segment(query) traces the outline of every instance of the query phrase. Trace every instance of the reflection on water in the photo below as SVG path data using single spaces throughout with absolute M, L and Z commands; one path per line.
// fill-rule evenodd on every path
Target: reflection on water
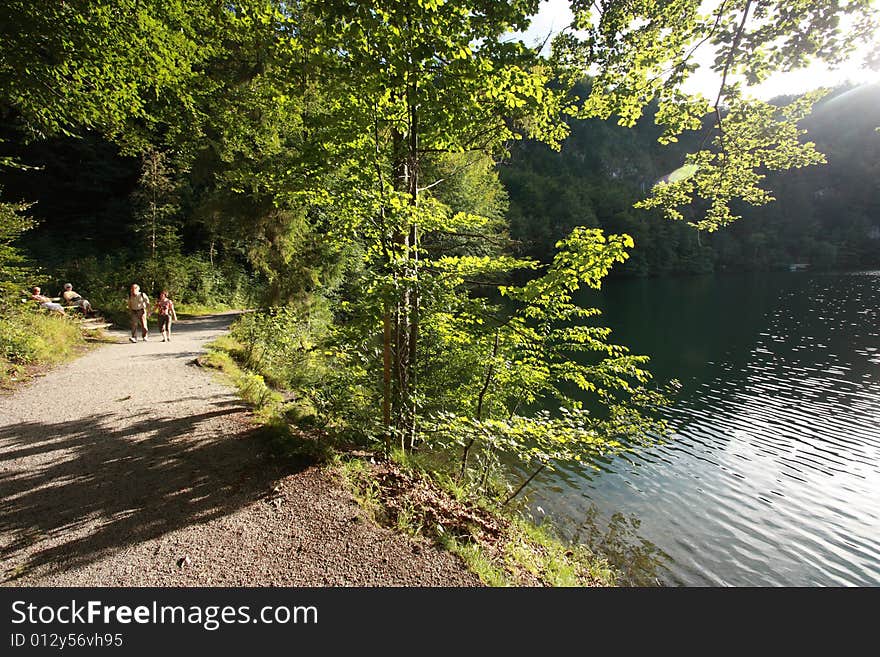
M 563 526 L 578 527 L 594 503 L 607 513 L 620 512 L 642 519 L 639 533 L 671 557 L 666 584 L 755 586 L 880 585 L 880 272 L 844 275 L 785 273 L 757 277 L 731 276 L 609 282 L 603 292 L 584 297 L 583 303 L 601 307 L 617 341 L 651 357 L 657 379 L 678 378 L 684 387 L 667 415 L 675 431 L 672 441 L 638 455 L 612 459 L 599 473 L 559 472 L 544 477 L 530 498 Z

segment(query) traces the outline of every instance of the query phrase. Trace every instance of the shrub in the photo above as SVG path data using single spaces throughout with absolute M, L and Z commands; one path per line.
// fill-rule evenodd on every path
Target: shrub
M 13 364 L 29 364 L 36 361 L 42 346 L 42 339 L 25 325 L 20 315 L 10 317 L 0 317 L 0 357 Z
M 151 298 L 155 298 L 160 290 L 167 289 L 179 308 L 183 306 L 197 307 L 206 311 L 249 306 L 256 295 L 256 283 L 243 267 L 232 261 L 220 262 L 214 265 L 197 255 L 174 254 L 156 260 L 134 261 L 122 256 L 84 257 L 69 261 L 55 268 L 52 281 L 46 288 L 52 293 L 66 282 L 72 282 L 76 290 L 91 301 L 92 305 L 104 316 L 118 324 L 127 325 L 128 320 L 125 301 L 130 285 L 136 281 Z
M 51 315 L 31 309 L 15 309 L 7 308 L 0 317 L 0 382 L 5 383 L 10 374 L 20 371 L 21 366 L 51 364 L 63 362 L 71 358 L 85 341 L 77 324 L 63 317 Z
M 321 379 L 325 368 L 323 354 L 319 346 L 328 322 L 328 316 L 318 307 L 304 310 L 290 306 L 280 306 L 243 315 L 232 329 L 233 336 L 241 343 L 243 364 L 248 368 L 262 373 L 270 383 L 276 387 L 305 393 Z

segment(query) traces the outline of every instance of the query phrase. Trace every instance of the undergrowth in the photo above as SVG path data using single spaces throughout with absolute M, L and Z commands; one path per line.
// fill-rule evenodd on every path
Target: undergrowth
M 29 371 L 35 368 L 56 365 L 69 360 L 76 356 L 85 344 L 85 339 L 81 330 L 76 322 L 69 318 L 28 309 L 6 312 L 0 316 L 0 386 L 8 387 L 27 377 Z
M 295 400 L 287 400 L 267 382 L 262 375 L 252 371 L 243 365 L 243 346 L 229 335 L 222 335 L 206 345 L 207 353 L 197 359 L 199 365 L 215 369 L 222 373 L 236 388 L 240 397 L 252 407 L 255 419 L 261 427 L 261 432 L 272 450 L 277 454 L 289 457 L 307 457 L 318 462 L 325 462 L 331 459 L 334 453 L 329 434 L 314 428 L 304 428 L 290 420 L 297 417 L 301 409 Z

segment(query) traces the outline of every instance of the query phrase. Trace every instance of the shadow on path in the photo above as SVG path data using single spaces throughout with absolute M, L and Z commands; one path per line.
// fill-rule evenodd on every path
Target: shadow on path
M 268 449 L 258 427 L 247 424 L 245 409 L 235 400 L 207 403 L 205 413 L 184 417 L 125 416 L 121 429 L 122 416 L 95 414 L 79 421 L 26 423 L 0 429 L 0 555 L 5 563 L 2 579 L 7 582 L 38 566 L 62 566 L 66 570 L 98 560 L 107 553 L 153 538 L 182 527 L 205 522 L 234 511 L 268 493 L 273 482 L 285 474 L 302 469 L 307 463 L 276 462 L 268 458 Z M 16 459 L 27 459 L 27 470 L 17 466 Z
M 196 333 L 210 332 L 219 333 L 225 331 L 239 316 L 248 311 L 226 311 L 221 313 L 206 315 L 193 315 L 181 316 L 179 320 L 172 323 L 172 343 L 175 336 L 179 339 L 186 339 L 194 337 Z M 114 326 L 111 332 L 127 338 L 130 333 L 130 327 L 127 320 Z M 149 329 L 150 341 L 161 341 L 161 333 L 151 317 Z M 138 339 L 141 334 L 138 330 Z
M 232 323 L 244 311 L 229 311 L 210 315 L 203 315 L 183 316 L 177 321 L 172 324 L 172 337 L 178 333 L 189 333 L 195 331 L 221 331 L 227 329 Z M 158 330 L 151 326 L 151 334 L 159 335 Z

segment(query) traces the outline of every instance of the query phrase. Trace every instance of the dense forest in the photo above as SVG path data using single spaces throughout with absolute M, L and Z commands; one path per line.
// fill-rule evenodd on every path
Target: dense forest
M 796 262 L 817 269 L 877 268 L 880 264 L 880 141 L 874 129 L 880 124 L 880 84 L 831 90 L 801 125 L 827 159 L 827 164 L 768 175 L 767 185 L 777 202 L 757 207 L 739 204 L 743 220 L 720 232 L 699 232 L 687 224 L 664 221 L 659 212 L 633 208 L 658 180 L 681 166 L 688 151 L 696 146 L 694 135 L 684 137 L 676 144 L 662 147 L 656 142 L 660 132 L 648 115 L 631 130 L 598 120 L 571 121 L 572 132 L 559 153 L 536 143 L 521 143 L 498 169 L 510 200 L 509 218 L 512 235 L 530 255 L 546 261 L 552 255 L 554 244 L 575 226 L 584 225 L 632 235 L 636 244 L 628 261 L 615 267 L 614 274 L 651 275 L 729 271 L 785 269 Z M 791 101 L 790 97 L 771 101 L 780 105 Z
M 479 211 L 507 224 L 519 250 L 546 263 L 552 258 L 555 244 L 578 225 L 631 234 L 636 242 L 629 259 L 615 268 L 614 274 L 652 275 L 778 269 L 800 262 L 816 269 L 880 267 L 880 141 L 873 130 L 880 124 L 880 85 L 832 90 L 803 122 L 808 136 L 827 157 L 827 164 L 771 175 L 767 182 L 777 201 L 762 207 L 740 207 L 744 219 L 725 231 L 700 233 L 687 224 L 664 221 L 659 212 L 633 208 L 658 180 L 678 167 L 695 138 L 683 137 L 678 144 L 662 147 L 657 142 L 659 132 L 649 114 L 631 130 L 600 120 L 570 120 L 571 132 L 560 152 L 536 142 L 521 142 L 497 166 L 488 161 L 469 166 L 469 180 L 460 175 L 455 194 L 481 194 Z M 141 159 L 122 155 L 116 146 L 96 133 L 82 137 L 61 137 L 26 144 L 24 135 L 7 122 L 2 151 L 33 168 L 9 170 L 4 177 L 4 200 L 28 203 L 37 225 L 29 234 L 22 250 L 60 279 L 74 277 L 91 286 L 95 262 L 110 257 L 119 263 L 135 261 L 151 248 L 152 233 L 145 230 L 144 190 L 152 183 Z M 255 278 L 245 237 L 218 239 L 219 226 L 211 226 L 210 207 L 200 206 L 198 171 L 165 180 L 166 232 L 158 241 L 165 260 L 191 253 L 185 296 L 203 303 L 219 294 L 234 302 L 268 280 Z M 195 283 L 219 269 L 222 275 L 213 287 Z
M 748 96 L 747 85 L 815 59 L 836 62 L 874 34 L 876 17 L 868 2 L 729 2 L 702 14 L 700 1 L 604 3 L 601 12 L 574 1 L 576 29 L 558 35 L 550 58 L 510 36 L 528 25 L 538 0 L 331 2 L 102 0 L 58 3 L 6 2 L 0 9 L 0 186 L 2 312 L 12 318 L 27 286 L 40 282 L 52 294 L 68 280 L 108 314 L 122 306 L 126 288 L 135 281 L 152 294 L 163 288 L 182 303 L 260 308 L 233 329 L 242 362 L 262 381 L 289 391 L 281 415 L 318 422 L 327 432 L 405 452 L 433 452 L 456 464 L 457 479 L 482 485 L 502 456 L 536 472 L 563 461 L 581 463 L 652 441 L 664 431 L 653 412 L 666 396 L 652 384 L 646 359 L 615 343 L 593 310 L 572 301 L 579 287 L 597 287 L 614 267 L 637 275 L 771 267 L 802 261 L 818 267 L 870 266 L 877 259 L 877 90 L 843 92 L 813 108 L 814 94 L 770 104 Z M 717 101 L 681 89 L 696 66 L 690 55 L 703 43 L 716 48 Z M 6 360 L 27 359 L 27 337 L 17 333 L 3 344 Z M 861 19 L 845 33 L 838 19 L 849 14 Z

